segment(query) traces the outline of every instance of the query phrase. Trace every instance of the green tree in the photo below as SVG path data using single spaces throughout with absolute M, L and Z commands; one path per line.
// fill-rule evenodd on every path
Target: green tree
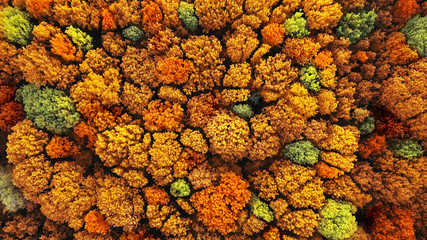
M 184 24 L 185 28 L 193 32 L 196 31 L 197 28 L 199 24 L 198 25 L 198 20 L 195 13 L 194 5 L 186 2 L 181 1 L 179 7 L 178 12 L 178 16 L 179 18 L 182 22 Z
M 308 141 L 300 141 L 289 144 L 283 150 L 283 154 L 292 161 L 298 164 L 302 165 L 307 164 L 311 165 L 315 164 L 318 160 L 320 151 L 310 142 Z
M 140 40 L 145 36 L 145 32 L 143 30 L 136 26 L 132 26 L 125 28 L 122 32 L 122 33 L 124 37 L 133 41 L 136 42 Z
M 171 194 L 175 197 L 186 197 L 190 195 L 191 190 L 189 185 L 186 181 L 182 179 L 179 179 L 177 180 L 171 184 L 170 191 Z
M 408 158 L 409 159 L 413 158 L 418 157 L 423 154 L 423 149 L 421 145 L 416 140 L 412 139 L 401 139 L 396 141 L 391 144 L 391 149 L 398 155 L 404 158 Z
M 254 215 L 255 216 L 267 222 L 272 222 L 274 219 L 274 215 L 267 203 L 263 202 L 256 194 L 252 193 L 251 204 L 251 211 Z
M 4 206 L 5 204 L 5 210 L 11 212 L 16 212 L 17 210 L 25 208 L 25 199 L 23 195 L 17 187 L 13 184 L 12 180 L 11 175 L 6 169 L 2 168 L 0 168 L 0 199 Z
M 240 117 L 246 119 L 248 119 L 253 116 L 254 113 L 250 105 L 248 104 L 234 104 L 231 109 L 233 113 L 234 113 Z
M 306 19 L 303 18 L 303 12 L 299 11 L 298 11 L 290 18 L 285 21 L 284 26 L 286 30 L 286 34 L 290 36 L 295 37 L 302 38 L 310 34 L 310 32 L 306 27 Z
M 300 76 L 300 78 L 305 88 L 314 92 L 318 92 L 320 89 L 320 78 L 318 74 L 317 69 L 313 66 L 304 66 L 300 71 L 301 78 Z
M 78 49 L 82 50 L 87 51 L 93 48 L 92 41 L 93 38 L 89 35 L 78 28 L 74 28 L 73 26 L 68 26 L 65 31 L 66 34 L 71 38 L 72 42 L 76 45 Z
M 31 33 L 33 28 L 33 24 L 30 21 L 28 14 L 16 8 L 12 7 L 7 7 L 0 11 L 0 30 L 3 34 L 5 38 L 9 40 L 10 42 L 22 45 L 26 45 L 30 42 L 32 37 Z
M 61 134 L 66 132 L 72 128 L 79 120 L 79 115 L 71 101 L 71 99 L 63 92 L 59 90 L 48 88 L 41 89 L 29 84 L 21 87 L 17 90 L 16 97 L 17 101 L 23 102 L 24 110 L 28 119 L 32 120 L 37 128 L 46 129 L 55 133 L 56 134 Z
M 353 214 L 355 214 L 357 210 L 355 206 L 350 203 L 336 201 L 330 198 L 327 203 L 321 211 L 319 212 L 320 216 L 320 221 L 318 227 L 319 233 L 328 239 L 334 240 L 338 240 L 345 239 L 351 237 L 355 233 L 357 229 L 357 225 L 356 218 Z
M 408 44 L 419 53 L 420 56 L 425 57 L 427 56 L 427 16 L 422 17 L 418 15 L 412 18 L 406 22 L 405 26 L 401 29 L 401 32 L 405 34 L 407 41 Z
M 365 38 L 373 29 L 377 15 L 373 10 L 368 12 L 363 10 L 357 13 L 353 12 L 348 13 L 340 20 L 339 25 L 337 29 L 337 35 L 340 37 L 344 37 L 349 38 L 350 42 L 354 44 L 360 40 Z
M 359 129 L 360 133 L 365 135 L 373 132 L 375 128 L 375 121 L 374 117 L 370 116 L 367 116 L 364 121 L 360 124 Z

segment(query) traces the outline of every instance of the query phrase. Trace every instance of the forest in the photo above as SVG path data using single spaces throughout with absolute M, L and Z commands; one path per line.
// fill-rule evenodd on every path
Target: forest
M 427 2 L 420 0 L 0 0 L 0 239 L 9 240 L 140 240 L 419 240 L 427 237 Z

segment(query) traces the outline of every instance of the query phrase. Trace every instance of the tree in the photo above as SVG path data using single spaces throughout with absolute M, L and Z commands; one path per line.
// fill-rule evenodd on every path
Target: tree
M 93 30 L 99 28 L 101 21 L 101 13 L 100 9 L 96 3 L 79 0 L 70 1 L 68 0 L 66 1 L 53 1 L 52 5 L 53 13 L 52 20 L 59 24 L 62 27 L 64 27 L 72 25 L 81 27 L 85 29 Z
M 427 16 L 422 17 L 419 15 L 417 15 L 408 20 L 405 25 L 401 30 L 401 32 L 405 34 L 408 44 L 419 53 L 420 56 L 425 57 L 427 56 L 427 52 L 426 48 L 427 44 L 427 30 L 425 27 L 427 24 Z
M 48 156 L 52 158 L 52 159 L 59 158 L 67 157 L 77 153 L 78 149 L 78 148 L 73 141 L 71 141 L 66 137 L 64 137 L 54 136 L 50 141 L 46 147 L 45 149 Z
M 91 210 L 90 212 L 86 214 L 84 218 L 85 224 L 85 229 L 90 233 L 95 234 L 106 235 L 111 230 L 110 227 L 101 213 L 97 210 Z
M 323 181 L 316 176 L 316 171 L 312 168 L 299 165 L 286 160 L 276 160 L 270 167 L 270 171 L 274 172 L 275 179 L 279 192 L 286 197 L 286 201 L 295 208 L 304 208 L 319 209 L 323 206 L 325 199 L 323 187 L 322 188 Z
M 392 143 L 391 148 L 396 154 L 404 158 L 410 159 L 421 156 L 422 155 L 424 151 L 422 147 L 416 140 L 412 139 L 400 139 Z
M 68 62 L 69 61 L 81 61 L 83 56 L 83 52 L 80 50 L 76 50 L 72 43 L 68 37 L 68 36 L 62 33 L 57 33 L 50 41 L 52 48 L 52 52 L 60 56 L 64 60 Z
M 372 196 L 366 193 L 360 188 L 356 184 L 349 175 L 344 175 L 337 178 L 330 179 L 325 181 L 322 186 L 325 193 L 337 199 L 343 199 L 351 202 L 351 203 L 359 208 L 362 208 L 372 200 Z
M 6 152 L 9 163 L 15 164 L 15 165 L 30 157 L 40 155 L 44 150 L 47 144 L 49 139 L 48 134 L 40 130 L 36 129 L 33 122 L 27 118 L 16 124 L 12 129 L 12 133 L 8 137 L 7 147 Z
M 350 203 L 337 201 L 329 198 L 327 204 L 319 211 L 320 217 L 320 221 L 318 227 L 318 231 L 324 236 L 329 239 L 336 240 L 349 238 L 355 233 L 357 229 L 357 225 L 356 218 L 353 214 L 355 214 L 357 210 L 355 206 Z
M 56 162 L 53 168 L 52 179 L 48 191 L 47 191 L 40 195 L 41 212 L 48 218 L 54 221 L 62 223 L 67 222 L 70 227 L 76 230 L 83 227 L 85 213 L 90 210 L 95 203 L 95 188 L 96 186 L 95 179 L 91 177 L 83 177 L 85 170 L 74 162 Z
M 45 18 L 46 17 L 52 15 L 52 5 L 53 1 L 51 0 L 26 0 L 26 10 L 30 13 L 32 17 L 39 19 Z
M 285 54 L 281 53 L 274 56 L 275 57 L 270 56 L 266 59 L 262 59 L 260 63 L 256 65 L 255 70 L 255 79 L 252 84 L 253 87 L 259 91 L 264 100 L 268 102 L 276 100 L 280 97 L 283 96 L 291 83 L 298 78 L 298 74 L 296 68 L 292 66 L 292 62 Z
M 57 57 L 40 44 L 33 43 L 22 49 L 22 54 L 18 56 L 16 65 L 22 73 L 27 82 L 39 87 L 47 85 L 54 86 L 60 89 L 65 89 L 75 82 L 77 77 L 81 75 L 77 66 L 72 64 L 66 65 L 62 63 L 61 59 Z M 55 29 L 53 33 L 47 33 L 46 41 L 47 44 L 51 38 L 50 34 L 55 34 L 56 36 Z M 48 28 L 50 26 L 42 26 Z M 36 27 L 35 30 L 40 28 Z
M 257 19 L 257 21 L 265 23 L 269 21 L 271 17 L 271 15 L 273 11 L 273 6 L 279 1 L 277 0 L 249 0 L 243 2 L 245 3 L 244 8 L 245 10 L 247 15 L 253 16 L 253 18 Z M 252 22 L 256 22 L 254 21 L 252 20 Z
M 224 77 L 223 82 L 223 86 L 226 87 L 233 87 L 246 88 L 249 83 L 251 79 L 251 68 L 249 64 L 247 63 L 239 63 L 237 64 L 232 64 L 227 71 L 227 73 Z
M 371 116 L 367 116 L 364 121 L 360 124 L 358 128 L 360 132 L 362 135 L 366 135 L 372 133 L 375 129 L 375 118 Z
M 273 23 L 266 25 L 261 31 L 261 33 L 263 37 L 263 42 L 272 46 L 276 46 L 282 43 L 285 33 L 285 28 L 281 25 L 277 23 Z
M 319 51 L 321 47 L 319 43 L 315 42 L 312 38 L 306 37 L 302 38 L 287 38 L 285 41 L 285 45 L 283 51 L 284 52 L 297 63 L 302 65 L 308 63 L 308 62 L 313 60 Z
M 190 199 L 197 212 L 197 218 L 211 231 L 217 231 L 222 234 L 226 234 L 237 230 L 236 220 L 237 220 L 242 210 L 250 200 L 251 192 L 248 190 L 249 184 L 239 176 L 231 172 L 227 172 L 222 174 L 220 182 L 218 186 L 211 186 L 193 194 Z
M 129 25 L 136 25 L 141 23 L 141 4 L 131 0 L 120 0 L 113 3 L 108 6 L 108 11 L 105 11 L 103 19 L 105 23 L 105 28 L 103 24 L 103 26 L 105 31 L 112 30 L 116 29 L 117 26 L 124 28 Z
M 192 235 L 191 234 L 187 235 L 189 230 L 192 229 L 191 225 L 191 220 L 187 218 L 181 216 L 180 212 L 175 212 L 166 220 L 160 230 L 165 236 L 170 237 L 178 237 L 181 239 L 188 239 L 192 237 Z
M 181 133 L 180 141 L 184 146 L 189 147 L 193 150 L 199 152 L 203 154 L 206 154 L 209 150 L 208 143 L 207 145 L 206 140 L 201 132 L 198 130 L 184 129 Z
M 317 92 L 320 90 L 320 78 L 318 74 L 317 69 L 313 66 L 308 65 L 306 66 L 305 66 L 300 70 L 301 80 L 303 84 L 307 89 L 316 93 Z
M 18 122 L 22 120 L 24 116 L 23 112 L 23 108 L 21 104 L 15 101 L 11 101 L 0 105 L 0 130 L 2 131 L 9 132 L 14 125 Z
M 131 26 L 124 29 L 123 29 L 122 33 L 124 37 L 131 40 L 135 42 L 137 42 L 142 39 L 145 36 L 145 32 L 143 30 L 136 26 Z
M 108 31 L 113 30 L 117 28 L 117 24 L 115 19 L 114 18 L 114 14 L 113 16 L 112 12 L 107 9 L 103 9 L 101 12 L 101 16 L 102 28 L 103 31 Z
M 323 50 L 319 52 L 315 58 L 314 62 L 317 67 L 321 69 L 327 69 L 331 65 L 334 60 L 334 59 L 332 56 L 332 52 L 328 50 Z
M 251 203 L 251 212 L 257 217 L 267 222 L 271 222 L 274 220 L 274 216 L 267 203 L 264 202 L 260 199 L 253 193 L 252 192 Z
M 311 209 L 302 209 L 304 210 L 289 211 L 282 216 L 278 221 L 278 227 L 284 230 L 290 231 L 299 236 L 307 238 L 313 235 L 318 224 L 319 215 Z M 288 239 L 285 236 L 284 239 Z
M 34 121 L 35 126 L 42 129 L 46 129 L 57 134 L 61 134 L 70 130 L 78 123 L 80 116 L 76 110 L 69 97 L 62 91 L 50 88 L 43 88 L 45 89 L 38 88 L 30 84 L 20 87 L 17 91 L 17 100 L 23 103 L 25 112 L 28 118 Z
M 148 53 L 147 49 L 143 49 L 137 48 L 130 46 L 128 46 L 126 50 L 125 54 L 122 58 L 122 62 L 120 66 L 125 76 L 126 80 L 139 84 L 143 83 L 149 86 L 153 87 L 157 87 L 159 83 L 156 78 L 155 69 L 154 67 L 155 63 L 154 59 Z
M 385 53 L 390 63 L 394 65 L 401 65 L 410 63 L 418 59 L 418 55 L 416 50 L 412 49 L 407 43 L 407 41 L 404 34 L 400 32 L 393 32 L 393 33 L 389 35 L 389 37 L 385 43 L 387 47 L 387 52 Z
M 81 30 L 81 29 L 73 27 L 74 26 L 68 26 L 65 31 L 66 34 L 70 37 L 72 41 L 77 47 L 77 49 L 87 51 L 93 48 L 92 41 L 93 38 L 89 35 Z
M 396 67 L 396 70 L 392 76 L 386 80 L 382 82 L 380 101 L 383 106 L 395 115 L 401 120 L 405 122 L 411 118 L 421 117 L 423 112 L 426 112 L 427 108 L 427 99 L 423 95 L 427 87 L 425 83 L 425 76 L 427 76 L 427 58 L 422 58 L 422 59 L 408 66 Z
M 253 110 L 252 109 L 249 104 L 233 104 L 231 110 L 234 113 L 240 117 L 244 119 L 248 119 L 252 117 L 254 114 Z
M 172 103 L 175 103 L 184 104 L 188 102 L 188 98 L 187 97 L 182 91 L 182 90 L 176 87 L 165 85 L 162 85 L 157 93 L 159 97 L 159 98 L 163 99 Z
M 322 178 L 326 178 L 330 179 L 333 178 L 337 178 L 338 176 L 342 176 L 344 173 L 345 172 L 335 167 L 329 165 L 322 161 L 317 164 L 313 167 L 316 169 L 316 174 Z
M 102 45 L 106 51 L 114 57 L 119 58 L 121 58 L 125 53 L 127 47 L 129 43 L 129 40 L 125 39 L 118 33 L 113 32 L 109 32 L 104 35 L 103 34 L 101 38 L 102 42 Z
M 148 171 L 153 177 L 156 183 L 161 186 L 164 186 L 168 184 L 173 181 L 173 168 L 174 164 L 176 164 L 180 157 L 182 152 L 182 148 L 178 141 L 176 140 L 178 136 L 176 133 L 170 132 L 164 132 L 160 133 L 154 133 L 153 136 L 154 141 L 150 150 L 149 151 L 151 158 L 148 167 Z
M 229 58 L 235 63 L 242 63 L 246 61 L 251 55 L 258 45 L 259 41 L 257 38 L 257 34 L 251 28 L 243 24 L 238 26 L 231 35 L 226 41 L 226 51 Z M 263 29 L 264 34 L 263 35 L 263 39 L 268 41 L 268 37 L 275 37 L 275 32 L 268 31 L 268 27 L 267 29 Z M 279 37 L 274 41 L 280 41 L 284 40 Z M 280 34 L 280 32 L 277 33 Z
M 303 0 L 302 3 L 304 12 L 307 19 L 308 28 L 318 30 L 329 31 L 337 25 L 342 15 L 343 14 L 341 10 L 342 8 L 340 4 L 331 0 Z
M 144 130 L 136 125 L 127 125 L 123 126 L 116 126 L 114 129 L 105 131 L 97 135 L 97 139 L 95 145 L 95 151 L 105 166 L 110 167 L 119 166 L 125 159 L 127 160 L 132 159 L 132 150 L 143 150 L 144 148 L 142 143 L 140 142 L 143 138 Z M 140 162 L 138 163 L 133 163 L 136 165 L 143 165 L 147 162 Z M 138 159 L 143 161 L 143 158 Z M 141 152 L 138 153 L 142 154 Z
M 399 0 L 394 4 L 392 13 L 393 15 L 393 21 L 399 24 L 401 24 L 405 23 L 408 19 L 412 17 L 420 7 L 417 3 L 417 0 Z
M 328 136 L 325 140 L 320 142 L 319 145 L 322 148 L 326 150 L 334 150 L 338 152 L 343 155 L 350 155 L 354 153 L 358 150 L 358 143 L 360 135 L 358 129 L 353 126 L 349 125 L 342 127 L 338 125 L 332 124 L 328 126 Z
M 187 109 L 186 113 L 188 117 L 187 121 L 190 126 L 194 127 L 198 127 L 205 128 L 209 120 L 213 117 L 220 113 L 220 104 L 219 99 L 215 98 L 211 93 L 206 93 L 204 94 L 197 95 L 191 98 L 187 103 Z
M 87 52 L 83 61 L 79 66 L 79 69 L 81 74 L 81 78 L 84 79 L 88 77 L 88 74 L 92 73 L 105 76 L 106 72 L 110 75 L 114 76 L 119 74 L 115 74 L 112 69 L 118 69 L 119 60 L 111 57 L 107 54 L 103 48 L 95 48 L 97 49 L 92 49 Z M 115 82 L 110 78 L 108 78 L 110 82 Z
M 279 137 L 274 129 L 271 124 L 268 118 L 265 114 L 260 114 L 255 116 L 250 119 L 251 134 L 250 141 L 249 154 L 248 158 L 252 160 L 263 160 L 267 158 L 275 155 L 279 152 L 280 146 L 280 141 Z M 256 104 L 250 104 L 254 107 L 256 107 Z
M 221 52 L 223 51 L 221 43 L 216 37 L 212 35 L 208 36 L 204 35 L 198 36 L 193 35 L 186 40 L 182 41 L 181 47 L 186 57 L 193 62 L 194 69 L 187 82 L 183 87 L 183 91 L 188 95 L 197 91 L 211 90 L 215 86 L 220 84 L 226 67 L 223 64 L 225 58 L 221 58 Z
M 18 56 L 18 48 L 8 41 L 3 37 L 0 41 L 0 71 L 1 71 L 0 75 L 1 77 L 0 84 L 7 84 L 13 81 L 14 79 L 15 74 L 19 72 L 19 67 L 17 66 L 15 58 Z
M 178 14 L 179 19 L 181 20 L 184 25 L 185 28 L 192 32 L 196 31 L 197 28 L 199 24 L 199 22 L 196 16 L 195 10 L 194 9 L 194 5 L 186 2 L 185 1 L 181 1 L 179 5 Z
M 344 37 L 349 38 L 350 42 L 354 44 L 355 43 L 363 39 L 373 30 L 377 14 L 372 10 L 368 12 L 364 10 L 358 13 L 352 12 L 348 13 L 341 19 L 338 27 L 336 32 L 339 37 Z
M 176 57 L 169 57 L 160 60 L 156 62 L 156 75 L 159 82 L 163 84 L 171 84 L 180 85 L 186 82 L 189 76 L 192 71 L 192 64 L 190 61 L 181 59 Z
M 12 181 L 12 177 L 8 170 L 5 168 L 0 168 L 0 200 L 5 207 L 4 209 L 9 212 L 15 212 L 18 210 L 26 207 L 26 202 L 24 197 L 20 190 L 14 185 Z
M 110 68 L 103 73 L 103 75 L 99 75 L 95 73 L 89 73 L 86 78 L 82 81 L 72 86 L 70 95 L 74 102 L 82 102 L 83 100 L 98 101 L 103 105 L 107 106 L 111 106 L 119 103 L 120 101 L 119 96 L 121 79 L 119 77 L 119 70 L 112 68 Z
M 243 158 L 247 154 L 249 134 L 249 130 L 248 123 L 244 120 L 236 116 L 231 116 L 227 114 L 223 113 L 216 116 L 209 121 L 206 128 L 206 133 L 210 143 L 210 149 L 213 154 L 219 154 L 224 159 L 228 161 L 234 162 Z
M 166 130 L 169 131 L 179 131 L 182 129 L 183 125 L 184 111 L 180 104 L 175 103 L 173 104 L 167 101 L 154 100 L 149 103 L 147 107 L 143 112 L 143 120 L 145 121 L 144 125 L 147 130 L 151 132 Z
M 258 170 L 248 177 L 249 182 L 250 182 L 252 187 L 256 189 L 259 193 L 258 196 L 263 199 L 267 201 L 269 201 L 273 200 L 279 195 L 277 187 L 277 184 L 273 175 L 266 170 Z
M 209 32 L 213 30 L 218 30 L 226 26 L 226 24 L 231 22 L 237 17 L 243 13 L 243 0 L 235 0 L 224 2 L 212 2 L 208 0 L 195 0 L 194 5 L 197 16 L 199 19 L 199 23 L 203 28 L 203 32 Z
M 162 29 L 158 31 L 154 37 L 150 38 L 149 39 L 147 45 L 147 50 L 148 50 L 150 54 L 156 55 L 160 55 L 161 53 L 165 53 L 169 51 L 172 56 L 180 56 L 181 52 L 175 50 L 177 50 L 177 48 L 172 48 L 175 46 L 180 43 L 180 38 L 175 35 L 177 34 L 170 29 L 171 28 L 167 28 L 163 29 L 162 27 Z
M 374 135 L 359 144 L 359 151 L 360 155 L 364 158 L 368 158 L 371 156 L 379 155 L 383 153 L 386 149 L 386 139 L 384 136 L 380 135 Z
M 0 235 L 4 239 L 13 239 L 34 238 L 37 234 L 38 230 L 43 227 L 44 222 L 40 212 L 36 210 L 31 210 L 25 213 L 15 214 L 12 219 L 5 220 L 4 225 L 2 229 L 3 233 Z
M 175 197 L 179 198 L 186 197 L 190 195 L 191 191 L 189 184 L 184 180 L 183 179 L 179 179 L 177 180 L 171 184 L 170 191 L 171 194 Z
M 28 14 L 22 11 L 17 8 L 12 7 L 8 6 L 10 7 L 6 7 L 0 11 L 0 30 L 3 34 L 3 36 L 7 38 L 10 42 L 22 45 L 26 45 L 30 43 L 32 36 L 31 32 L 33 28 L 33 24 L 31 24 Z
M 368 208 L 364 213 L 364 217 L 368 228 L 368 232 L 372 235 L 374 239 L 383 240 L 392 240 L 405 239 L 412 240 L 416 239 L 414 228 L 414 214 L 408 209 L 397 206 L 390 206 L 382 203 L 378 203 Z
M 323 115 L 327 115 L 332 114 L 335 112 L 338 107 L 338 101 L 334 92 L 330 90 L 326 89 L 321 89 L 317 96 L 317 98 L 319 106 L 319 113 Z
M 23 108 L 21 104 L 15 101 L 14 102 L 16 88 L 11 86 L 4 85 L 0 85 L 0 130 L 2 131 L 9 132 L 14 125 L 18 122 L 22 120 L 23 116 Z
M 372 166 L 366 163 L 361 163 L 357 164 L 352 172 L 352 177 L 356 183 L 360 186 L 363 191 L 369 191 L 372 196 L 376 199 L 381 199 L 381 201 L 398 205 L 411 205 L 415 200 L 416 202 L 420 191 L 422 191 L 424 180 L 423 182 L 422 167 L 427 157 L 422 156 L 417 158 L 407 159 L 401 158 L 388 149 L 383 154 L 377 157 L 371 158 Z
M 50 188 L 50 182 L 52 175 L 53 167 L 50 161 L 42 154 L 41 155 L 29 157 L 18 163 L 14 165 L 12 176 L 14 184 L 19 187 L 22 192 L 27 200 L 37 203 L 40 203 L 40 196 L 42 193 Z
M 106 220 L 111 227 L 122 227 L 125 231 L 129 232 L 137 227 L 144 211 L 144 206 L 145 204 L 139 190 L 134 188 L 129 187 L 124 179 L 110 176 L 105 176 L 96 180 L 99 185 L 96 190 L 96 205 L 103 216 L 105 216 Z
M 161 10 L 159 5 L 155 2 L 149 2 L 141 4 L 142 8 L 142 23 L 146 32 L 151 35 L 155 35 L 159 33 L 163 26 L 163 15 L 162 10 Z
M 325 162 L 346 172 L 348 172 L 354 167 L 354 163 L 357 159 L 358 158 L 354 155 L 346 155 L 338 153 L 333 151 L 327 152 L 322 151 L 320 154 L 321 158 L 321 160 Z
M 310 165 L 317 163 L 319 156 L 320 151 L 311 142 L 307 141 L 299 141 L 294 143 L 293 143 L 286 146 L 283 150 L 283 154 L 288 158 L 294 162 L 301 165 L 307 164 Z
M 125 82 L 123 86 L 121 99 L 122 105 L 123 103 L 131 114 L 135 114 L 142 115 L 145 108 L 149 103 L 154 93 L 147 85 L 143 84 L 140 85 L 140 87 L 136 87 L 138 86 L 127 82 Z
M 292 17 L 286 20 L 284 26 L 286 30 L 286 34 L 292 37 L 296 37 L 301 38 L 305 37 L 310 34 L 310 32 L 306 27 L 306 22 L 307 22 L 303 16 L 303 12 L 300 11 L 295 13 Z

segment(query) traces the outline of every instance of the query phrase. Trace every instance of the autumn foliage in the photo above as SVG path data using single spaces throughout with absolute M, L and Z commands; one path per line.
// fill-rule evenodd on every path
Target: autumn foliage
M 222 175 L 219 185 L 214 187 L 212 186 L 201 191 L 192 196 L 191 200 L 199 214 L 198 215 L 198 219 L 207 225 L 208 229 L 215 230 L 223 234 L 236 231 L 237 230 L 237 226 L 235 222 L 243 208 L 249 201 L 250 197 L 250 193 L 247 188 L 249 184 L 233 173 L 228 172 Z
M 23 119 L 23 108 L 20 103 L 15 101 L 15 94 L 16 88 L 6 85 L 0 85 L 0 131 L 8 131 L 18 122 Z
M 110 231 L 110 227 L 101 214 L 96 210 L 92 210 L 84 217 L 85 223 L 85 228 L 89 233 L 96 234 L 105 235 Z
M 145 239 L 152 240 L 263 240 L 337 240 L 426 239 L 427 99 L 427 3 L 416 0 L 86 0 L 0 0 L 0 211 L 0 239 L 107 240 Z
M 366 219 L 366 226 L 368 230 L 372 235 L 374 239 L 380 239 L 378 240 L 387 239 L 415 239 L 414 231 L 413 226 L 414 223 L 413 214 L 411 210 L 399 207 L 393 207 L 380 203 L 378 203 L 368 208 L 364 214 L 364 216 Z
M 50 140 L 50 141 L 46 147 L 46 151 L 47 155 L 53 159 L 58 158 L 67 157 L 77 152 L 77 146 L 72 142 L 66 138 L 62 137 L 55 137 Z
M 57 34 L 51 39 L 52 51 L 54 53 L 60 56 L 66 61 L 78 61 L 82 56 L 82 52 L 77 51 L 70 40 L 66 35 L 62 34 Z

